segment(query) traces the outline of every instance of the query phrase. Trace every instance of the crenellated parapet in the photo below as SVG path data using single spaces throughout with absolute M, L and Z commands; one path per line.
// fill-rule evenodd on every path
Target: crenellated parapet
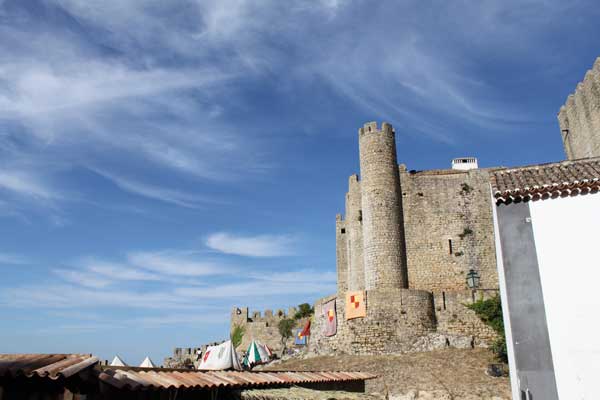
M 561 135 L 566 155 L 569 160 L 591 157 L 596 157 L 600 156 L 600 56 L 596 60 L 591 70 L 587 71 L 583 81 L 577 85 L 575 92 L 568 97 L 565 103 L 560 109 L 557 117 L 561 131 Z
M 262 323 L 266 323 L 280 320 L 286 318 L 294 318 L 297 311 L 296 307 L 291 307 L 287 310 L 281 309 L 274 310 L 270 309 L 265 309 L 264 311 L 256 310 L 250 312 L 248 307 L 233 307 L 231 314 L 232 325 L 239 324 Z

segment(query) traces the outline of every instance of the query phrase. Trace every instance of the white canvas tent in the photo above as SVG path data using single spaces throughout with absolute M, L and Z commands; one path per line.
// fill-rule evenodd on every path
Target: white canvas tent
M 216 346 L 209 346 L 205 352 L 198 367 L 199 370 L 226 370 L 228 369 L 241 370 L 242 368 L 237 356 L 237 354 L 230 340 Z
M 110 364 L 110 366 L 118 366 L 123 367 L 128 365 L 117 355 L 115 355 L 115 356 Z
M 272 354 L 270 350 L 267 346 L 260 343 L 256 341 L 252 341 L 248 348 L 246 355 L 243 361 L 243 364 L 248 367 L 251 367 L 258 364 L 265 363 L 269 361 Z
M 147 356 L 140 365 L 139 367 L 148 368 L 156 368 L 156 366 L 148 356 Z

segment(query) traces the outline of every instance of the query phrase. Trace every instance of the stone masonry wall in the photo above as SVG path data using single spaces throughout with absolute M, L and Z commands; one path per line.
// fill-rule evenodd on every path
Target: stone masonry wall
M 345 297 L 330 296 L 315 302 L 315 314 L 311 331 L 310 351 L 319 354 L 333 354 L 337 353 L 354 354 L 389 354 L 403 352 L 417 351 L 421 348 L 422 338 L 435 332 L 435 319 L 432 294 L 428 292 L 406 289 L 380 289 L 366 291 L 367 317 L 345 321 Z M 336 298 L 337 322 L 337 334 L 329 338 L 322 335 L 325 318 L 322 314 L 322 306 L 326 301 Z
M 264 344 L 268 345 L 275 353 L 280 354 L 282 349 L 281 337 L 278 327 L 279 321 L 285 318 L 294 318 L 296 311 L 295 307 L 290 307 L 287 313 L 283 310 L 277 310 L 275 313 L 271 310 L 265 310 L 262 315 L 260 311 L 256 311 L 249 315 L 248 307 L 234 307 L 231 314 L 230 325 L 230 333 L 238 325 L 242 326 L 245 330 L 241 344 L 237 348 L 238 351 L 245 351 L 253 340 L 257 340 Z M 304 327 L 307 319 L 301 319 L 296 321 L 295 329 Z M 290 337 L 286 342 L 286 348 L 294 347 L 294 337 Z
M 367 291 L 367 318 L 345 321 L 345 298 L 334 295 L 320 299 L 315 304 L 315 313 L 311 331 L 310 350 L 311 354 L 395 354 L 409 352 L 427 351 L 449 347 L 461 348 L 488 347 L 497 337 L 494 331 L 480 320 L 474 312 L 465 306 L 475 301 L 495 296 L 497 292 L 479 290 L 473 293 L 469 290 L 458 292 L 431 292 L 407 289 L 386 290 Z M 333 299 L 336 301 L 337 319 L 337 332 L 335 336 L 326 337 L 322 334 L 327 319 L 322 313 L 323 304 Z
M 452 341 L 457 340 L 471 339 L 472 346 L 485 347 L 492 343 L 497 337 L 495 331 L 487 325 L 483 324 L 475 312 L 467 308 L 465 305 L 471 304 L 475 301 L 487 299 L 500 294 L 496 291 L 488 291 L 478 290 L 473 293 L 470 289 L 458 292 L 444 292 L 440 291 L 434 292 L 434 301 L 438 333 L 447 337 L 449 342 L 448 345 L 455 347 L 465 347 Z
M 348 289 L 347 274 L 348 276 L 348 247 L 346 222 L 342 218 L 341 214 L 336 215 L 336 260 L 337 282 L 337 293 L 345 293 Z
M 575 93 L 568 96 L 566 103 L 560 109 L 558 115 L 558 119 L 566 155 L 569 160 L 591 157 L 596 157 L 600 156 L 600 57 L 598 57 L 591 70 L 586 73 L 583 82 L 579 83 L 576 88 Z
M 365 280 L 365 286 L 366 290 L 379 289 L 404 288 L 408 287 L 406 279 L 406 259 L 402 251 L 404 239 L 403 224 L 401 218 L 401 201 L 396 152 L 395 134 L 391 125 L 384 122 L 379 130 L 376 122 L 369 122 L 359 129 L 359 143 L 362 203 L 363 217 L 362 225 Z
M 364 281 L 365 273 L 364 271 L 362 214 L 360 182 L 357 175 L 352 175 L 349 179 L 349 188 L 346 197 L 346 220 L 347 260 L 347 266 L 348 270 L 347 277 L 347 285 L 349 290 L 357 290 L 364 289 Z
M 491 197 L 489 186 L 488 171 L 484 169 L 477 169 L 465 171 L 449 170 L 436 170 L 412 173 L 407 171 L 404 166 L 400 166 L 400 176 L 403 200 L 409 287 L 429 291 L 461 291 L 466 289 L 466 275 L 470 269 L 476 270 L 481 276 L 481 289 L 498 289 Z

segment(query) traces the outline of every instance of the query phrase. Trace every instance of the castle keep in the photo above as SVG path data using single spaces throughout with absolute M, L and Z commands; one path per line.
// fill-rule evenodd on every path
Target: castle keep
M 316 301 L 309 349 L 316 353 L 379 354 L 429 350 L 448 346 L 457 347 L 488 346 L 497 336 L 466 305 L 478 300 L 498 295 L 498 286 L 490 175 L 504 168 L 479 168 L 475 158 L 454 159 L 452 168 L 440 170 L 414 171 L 398 164 L 394 130 L 391 124 L 370 122 L 358 130 L 360 174 L 350 176 L 345 201 L 345 214 L 336 216 L 336 251 L 337 289 L 336 293 Z M 600 156 L 600 57 L 561 109 L 558 118 L 565 152 L 569 160 Z M 249 337 L 274 343 L 278 328 L 268 321 L 271 315 L 252 318 L 245 308 L 241 315 L 232 315 L 232 328 L 239 323 L 249 328 Z M 467 287 L 466 278 L 471 271 L 480 277 L 479 285 L 474 289 Z M 360 305 L 362 311 L 358 316 L 347 313 Z
M 337 293 L 320 300 L 315 305 L 315 326 L 311 340 L 311 349 L 326 353 L 339 351 L 359 354 L 416 351 L 447 346 L 467 347 L 487 344 L 495 335 L 463 304 L 473 302 L 473 294 L 466 284 L 467 273 L 474 269 L 482 279 L 476 298 L 492 296 L 498 290 L 488 170 L 473 168 L 474 159 L 451 170 L 408 171 L 404 165 L 398 166 L 393 126 L 384 122 L 380 127 L 372 121 L 358 130 L 360 166 L 360 178 L 353 174 L 349 179 L 345 216 L 336 216 Z M 367 310 L 365 318 L 345 319 L 345 293 L 364 290 Z M 337 333 L 329 338 L 320 334 L 324 321 L 321 317 L 323 305 L 335 301 L 337 313 Z

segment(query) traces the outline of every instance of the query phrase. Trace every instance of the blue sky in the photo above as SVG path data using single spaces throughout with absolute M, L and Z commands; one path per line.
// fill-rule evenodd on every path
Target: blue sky
M 600 53 L 600 9 L 594 1 L 458 1 L 448 2 L 396 1 L 165 1 L 0 0 L 0 352 L 91 352 L 108 359 L 118 352 L 130 363 L 139 363 L 147 353 L 159 363 L 176 346 L 193 346 L 226 337 L 230 307 L 285 308 L 335 291 L 335 213 L 342 212 L 348 176 L 358 171 L 357 130 L 364 122 L 386 120 L 396 127 L 399 159 L 411 169 L 446 168 L 454 156 L 477 156 L 481 166 L 516 165 L 564 159 L 555 114 Z

